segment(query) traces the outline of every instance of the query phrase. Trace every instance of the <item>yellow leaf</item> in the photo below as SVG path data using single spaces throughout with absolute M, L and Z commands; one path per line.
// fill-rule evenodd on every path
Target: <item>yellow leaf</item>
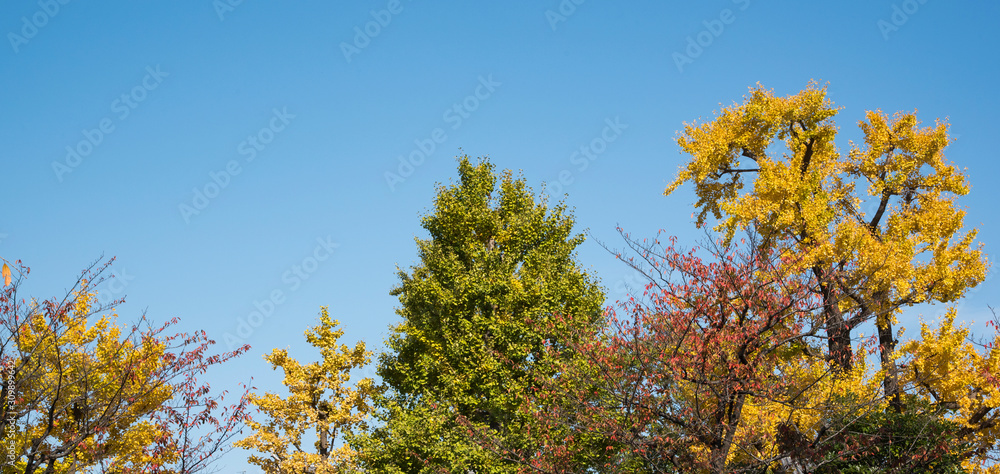
M 5 262 L 2 267 L 2 276 L 4 280 L 4 286 L 8 286 L 11 284 L 12 276 L 11 271 L 8 265 Z

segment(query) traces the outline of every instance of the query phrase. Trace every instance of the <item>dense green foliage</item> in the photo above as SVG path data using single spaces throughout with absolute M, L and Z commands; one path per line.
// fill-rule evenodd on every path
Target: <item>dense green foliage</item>
M 391 351 L 380 358 L 379 373 L 389 389 L 381 416 L 384 426 L 358 441 L 369 469 L 381 472 L 431 472 L 442 469 L 449 471 L 508 472 L 515 469 L 477 441 L 493 439 L 521 447 L 530 442 L 526 418 L 518 411 L 524 395 L 545 372 L 554 370 L 547 358 L 546 343 L 560 345 L 561 327 L 592 328 L 600 322 L 603 294 L 594 280 L 574 261 L 574 250 L 585 238 L 572 233 L 573 219 L 561 204 L 551 208 L 538 201 L 522 179 L 514 179 L 508 170 L 498 180 L 492 165 L 484 160 L 475 165 L 465 156 L 459 164 L 460 183 L 439 188 L 433 212 L 422 219 L 431 239 L 417 239 L 420 262 L 408 272 L 399 271 L 400 285 L 391 292 L 399 297 L 403 322 L 394 328 L 388 344 Z M 567 315 L 553 325 L 554 315 Z M 552 327 L 554 331 L 544 334 L 541 327 Z
M 856 474 L 891 472 L 951 474 L 967 472 L 962 468 L 962 460 L 958 454 L 969 447 L 954 435 L 962 428 L 956 423 L 943 418 L 929 405 L 914 397 L 907 397 L 906 410 L 900 414 L 890 408 L 874 411 L 858 418 L 830 417 L 827 431 L 832 436 L 818 449 L 813 449 L 807 444 L 787 447 L 790 452 L 798 453 L 800 464 L 817 466 L 813 471 L 819 474 L 847 473 Z M 778 432 L 790 438 L 789 431 L 785 429 Z

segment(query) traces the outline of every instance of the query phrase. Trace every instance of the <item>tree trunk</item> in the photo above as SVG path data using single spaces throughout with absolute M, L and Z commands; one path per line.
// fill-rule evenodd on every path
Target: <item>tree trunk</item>
M 731 449 L 736 431 L 740 422 L 742 411 L 745 401 L 745 395 L 737 395 L 735 399 L 730 406 L 730 410 L 726 417 L 726 424 L 723 428 L 723 438 L 720 446 L 711 453 L 712 459 L 712 470 L 716 473 L 725 473 L 729 472 L 726 468 L 729 453 Z
M 828 341 L 829 357 L 833 363 L 833 367 L 836 372 L 842 373 L 850 371 L 852 367 L 853 352 L 851 342 L 851 329 L 846 323 L 839 305 L 839 297 L 831 282 L 826 281 L 829 275 L 821 267 L 814 267 L 813 272 L 819 283 L 823 299 L 823 310 Z
M 877 318 L 877 325 L 879 338 L 881 366 L 885 372 L 883 383 L 884 393 L 890 404 L 897 413 L 901 413 L 903 408 L 898 379 L 898 367 L 892 356 L 895 350 L 896 345 L 896 341 L 893 336 L 891 320 L 889 315 L 882 315 Z

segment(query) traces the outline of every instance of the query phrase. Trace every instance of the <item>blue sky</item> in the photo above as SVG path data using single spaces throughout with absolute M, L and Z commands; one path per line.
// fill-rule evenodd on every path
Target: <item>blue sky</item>
M 119 311 L 126 322 L 145 310 L 157 322 L 180 316 L 182 330 L 204 329 L 225 348 L 224 337 L 277 289 L 285 298 L 246 339 L 253 351 L 206 377 L 219 390 L 252 378 L 260 389 L 279 390 L 281 380 L 260 357 L 275 347 L 292 347 L 293 356 L 309 357 L 302 334 L 325 304 L 342 323 L 348 340 L 364 340 L 377 351 L 395 317 L 395 268 L 414 264 L 420 216 L 431 207 L 435 184 L 456 178 L 456 155 L 489 156 L 499 169 L 522 170 L 531 187 L 559 181 L 582 229 L 617 248 L 616 224 L 641 237 L 662 228 L 690 246 L 702 235 L 693 227 L 690 186 L 666 198 L 661 193 L 686 158 L 678 152 L 674 133 L 684 125 L 738 99 L 757 82 L 783 96 L 800 91 L 812 79 L 829 83 L 829 95 L 839 107 L 840 150 L 861 136 L 856 124 L 868 109 L 916 111 L 926 125 L 947 117 L 958 139 L 945 153 L 957 166 L 968 168 L 973 192 L 960 199 L 990 256 L 998 250 L 995 123 L 999 4 L 932 1 L 774 2 L 718 0 L 688 3 L 580 1 L 430 3 L 411 0 L 340 2 L 197 1 L 96 2 L 6 1 L 0 5 L 0 29 L 7 43 L 0 47 L 0 159 L 3 165 L 0 255 L 33 268 L 25 289 L 35 297 L 61 296 L 81 269 L 101 255 L 118 257 L 113 269 L 127 285 L 104 288 L 106 294 L 128 298 Z M 639 281 L 591 238 L 579 250 L 580 262 L 599 276 L 611 299 L 622 297 L 622 283 Z M 963 303 L 961 317 L 981 329 L 1000 284 L 992 277 Z M 221 464 L 225 472 L 245 470 L 245 454 L 235 450 Z M 583 145 L 594 149 L 585 169 L 577 152 Z M 400 158 L 412 156 L 421 164 L 400 170 Z M 939 306 L 910 312 L 934 316 Z

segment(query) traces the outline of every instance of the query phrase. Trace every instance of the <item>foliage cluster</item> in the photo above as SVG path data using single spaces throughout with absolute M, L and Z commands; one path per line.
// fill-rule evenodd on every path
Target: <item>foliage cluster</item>
M 247 392 L 238 403 L 226 407 L 194 376 L 247 350 L 207 357 L 206 334 L 164 336 L 162 328 L 118 325 L 111 307 L 96 307 L 93 288 L 104 266 L 87 270 L 67 298 L 39 302 L 18 300 L 17 288 L 29 269 L 4 261 L 1 302 L 5 332 L 0 358 L 14 372 L 14 385 L 4 384 L 2 415 L 25 428 L 16 442 L 16 472 L 196 472 L 205 468 L 246 421 L 253 433 L 235 444 L 254 453 L 249 460 L 267 472 L 687 473 L 998 472 L 1000 332 L 976 339 L 952 308 L 941 321 L 922 324 L 919 336 L 900 343 L 899 314 L 924 303 L 953 303 L 985 279 L 988 263 L 956 200 L 970 191 L 967 176 L 944 158 L 949 124 L 922 127 L 914 113 L 868 112 L 859 125 L 865 138 L 844 154 L 835 146 L 837 112 L 823 88 L 812 82 L 798 94 L 780 98 L 759 86 L 708 121 L 685 125 L 676 142 L 690 158 L 664 193 L 693 184 L 698 227 L 705 227 L 706 241 L 687 250 L 662 232 L 650 239 L 635 239 L 619 228 L 626 248 L 609 251 L 648 278 L 642 292 L 605 309 L 600 283 L 577 262 L 576 250 L 584 241 L 565 205 L 542 199 L 509 170 L 498 174 L 488 160 L 459 159 L 457 182 L 438 187 L 433 209 L 421 220 L 429 238 L 416 238 L 418 263 L 398 273 L 399 323 L 391 328 L 387 351 L 377 356 L 378 379 L 351 380 L 351 372 L 373 362 L 365 343 L 339 344 L 344 333 L 325 306 L 305 337 L 322 359 L 304 365 L 279 348 L 264 357 L 274 369 L 282 368 L 287 394 Z M 251 406 L 262 416 L 249 419 Z
M 644 291 L 601 311 L 603 295 L 594 278 L 579 267 L 574 253 L 584 236 L 572 233 L 573 218 L 561 203 L 551 207 L 508 171 L 498 177 L 489 161 L 459 160 L 459 182 L 439 187 L 434 208 L 422 221 L 431 238 L 417 240 L 419 264 L 399 273 L 399 317 L 377 366 L 383 383 L 358 409 L 374 413 L 377 424 L 345 438 L 354 458 L 344 472 L 641 472 L 658 473 L 995 472 L 999 412 L 997 373 L 1000 352 L 993 342 L 976 343 L 952 310 L 941 322 L 923 325 L 920 336 L 900 344 L 897 315 L 918 304 L 954 302 L 984 279 L 988 263 L 956 200 L 969 192 L 968 178 L 943 157 L 949 139 L 947 122 L 923 128 L 913 113 L 868 112 L 859 124 L 865 141 L 842 154 L 835 145 L 837 112 L 823 88 L 812 82 L 798 94 L 780 98 L 759 86 L 708 121 L 686 125 L 676 142 L 691 157 L 665 194 L 691 182 L 697 195 L 697 227 L 715 223 L 701 246 L 684 251 L 673 238 L 634 239 L 620 229 L 627 247 L 611 252 L 648 278 Z M 872 338 L 859 334 L 866 327 L 875 329 Z

